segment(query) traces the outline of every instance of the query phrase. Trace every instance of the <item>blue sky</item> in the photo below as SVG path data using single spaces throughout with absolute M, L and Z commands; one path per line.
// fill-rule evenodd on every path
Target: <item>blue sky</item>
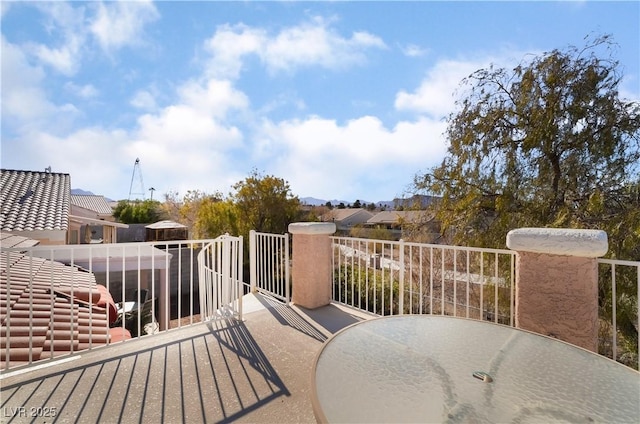
M 154 199 L 162 200 L 164 193 L 197 190 L 227 194 L 234 183 L 245 178 L 253 169 L 288 180 L 294 195 L 331 199 L 378 201 L 404 195 L 415 174 L 440 163 L 446 151 L 445 117 L 455 110 L 455 91 L 463 77 L 490 64 L 510 68 L 534 54 L 584 43 L 584 37 L 610 33 L 619 45 L 616 54 L 624 73 L 620 96 L 640 101 L 640 2 L 72 2 L 1 2 L 2 115 L 1 168 L 62 172 L 71 174 L 72 186 L 117 199 L 128 198 L 135 159 L 139 158 L 145 189 L 155 188 Z M 134 192 L 141 191 L 136 178 Z

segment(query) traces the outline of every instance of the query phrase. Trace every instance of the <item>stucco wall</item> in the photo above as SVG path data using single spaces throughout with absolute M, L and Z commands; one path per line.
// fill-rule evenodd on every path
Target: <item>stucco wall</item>
M 328 236 L 323 236 L 300 234 L 293 234 L 292 274 L 292 301 L 297 305 L 307 308 L 312 309 L 329 304 L 331 299 L 331 241 Z
M 593 351 L 597 351 L 598 313 L 597 261 L 592 258 L 586 258 L 526 252 L 520 252 L 516 261 L 516 271 L 519 278 L 516 293 L 516 325 L 521 328 L 552 336 Z
M 330 237 L 337 229 L 334 223 L 291 223 L 288 230 L 292 235 L 293 250 L 292 255 L 292 302 L 299 306 L 312 309 L 326 305 L 330 303 L 332 286 L 331 282 L 332 276 L 331 260 L 332 256 L 332 243 Z

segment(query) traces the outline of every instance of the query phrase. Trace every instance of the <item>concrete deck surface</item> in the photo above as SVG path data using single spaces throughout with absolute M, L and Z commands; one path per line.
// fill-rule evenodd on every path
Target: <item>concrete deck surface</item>
M 5 373 L 1 378 L 0 423 L 38 422 L 79 423 L 210 423 L 239 422 L 268 423 L 306 423 L 315 422 L 311 404 L 310 378 L 314 359 L 322 344 L 330 335 L 347 326 L 367 317 L 363 312 L 333 304 L 313 310 L 284 305 L 263 295 L 247 295 L 244 301 L 244 321 L 224 320 L 198 324 L 72 356 L 65 360 L 53 362 L 42 368 L 24 372 Z

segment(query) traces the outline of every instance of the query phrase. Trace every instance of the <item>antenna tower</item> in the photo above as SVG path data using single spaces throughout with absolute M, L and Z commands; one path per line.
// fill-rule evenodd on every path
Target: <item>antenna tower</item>
M 145 200 L 145 194 L 143 179 L 141 170 L 140 165 L 140 159 L 136 158 L 134 165 L 132 177 L 130 187 L 128 201 L 134 200 Z M 136 185 L 134 187 L 134 181 Z M 132 195 L 134 198 L 132 199 Z

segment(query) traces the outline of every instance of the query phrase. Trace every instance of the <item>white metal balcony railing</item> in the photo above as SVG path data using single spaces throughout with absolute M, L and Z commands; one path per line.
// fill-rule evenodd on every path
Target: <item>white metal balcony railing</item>
M 206 321 L 220 317 L 242 319 L 242 298 L 244 289 L 243 276 L 243 238 L 225 235 L 217 238 L 202 249 L 198 255 L 199 277 L 199 300 L 201 319 Z
M 67 245 L 2 248 L 0 281 L 2 290 L 0 301 L 0 314 L 3 318 L 0 337 L 0 370 L 30 365 L 41 360 L 47 360 L 123 341 L 127 332 L 133 337 L 147 336 L 163 331 L 181 327 L 214 317 L 216 310 L 221 310 L 223 315 L 240 316 L 242 309 L 237 300 L 242 292 L 242 238 L 222 236 L 214 240 L 206 240 L 90 245 Z
M 182 327 L 220 316 L 242 316 L 242 305 L 238 302 L 244 292 L 242 238 L 222 236 L 214 240 L 198 240 L 173 242 L 2 248 L 0 315 L 6 317 L 9 312 L 12 319 L 1 323 L 1 371 L 114 343 L 110 331 L 126 329 L 134 337 L 147 337 L 158 332 Z M 341 237 L 333 237 L 333 300 L 380 316 L 404 313 L 449 315 L 488 320 L 509 325 L 514 325 L 515 252 L 508 250 L 482 249 Z M 618 341 L 622 325 L 638 327 L 637 291 L 640 279 L 640 262 L 600 259 L 601 304 L 608 306 L 614 319 L 601 321 L 601 353 L 619 360 L 623 354 Z M 250 240 L 250 278 L 253 288 L 287 302 L 290 297 L 290 263 L 289 236 L 252 232 Z M 112 310 L 101 301 L 101 285 L 118 306 Z M 624 324 L 615 318 L 624 313 L 628 314 Z M 638 369 L 637 359 L 629 361 Z
M 250 282 L 251 292 L 256 291 L 270 295 L 281 301 L 287 303 L 291 299 L 290 288 L 290 258 L 289 235 L 285 234 L 281 235 L 277 234 L 261 233 L 251 230 L 250 233 Z
M 333 237 L 334 250 L 333 277 L 333 299 L 338 302 L 379 315 L 412 314 L 437 314 L 487 320 L 508 325 L 514 325 L 515 263 L 516 253 L 510 250 L 486 249 L 352 238 L 348 237 Z M 601 313 L 612 318 L 600 320 L 599 353 L 640 369 L 637 356 L 630 347 L 623 354 L 619 348 L 620 339 L 629 344 L 629 338 L 622 338 L 620 328 L 624 324 L 629 332 L 636 334 L 637 351 L 640 351 L 640 342 L 637 337 L 639 318 L 637 300 L 640 296 L 640 261 L 628 261 L 599 259 Z
M 611 320 L 600 320 L 599 353 L 613 359 L 617 360 L 640 370 L 640 337 L 638 337 L 640 328 L 640 309 L 637 304 L 640 297 L 640 261 L 632 261 L 605 259 L 600 258 L 598 262 L 599 266 L 599 283 L 600 307 Z M 632 353 L 634 349 L 629 346 L 623 353 L 619 348 L 619 338 L 625 343 L 634 342 L 627 337 L 620 337 L 624 334 L 635 333 L 635 355 Z M 618 327 L 624 327 L 626 331 L 622 330 Z
M 515 262 L 515 252 L 509 250 L 483 249 L 392 241 L 334 237 L 334 300 L 379 315 L 412 314 L 431 314 L 448 315 L 487 320 L 513 325 Z

